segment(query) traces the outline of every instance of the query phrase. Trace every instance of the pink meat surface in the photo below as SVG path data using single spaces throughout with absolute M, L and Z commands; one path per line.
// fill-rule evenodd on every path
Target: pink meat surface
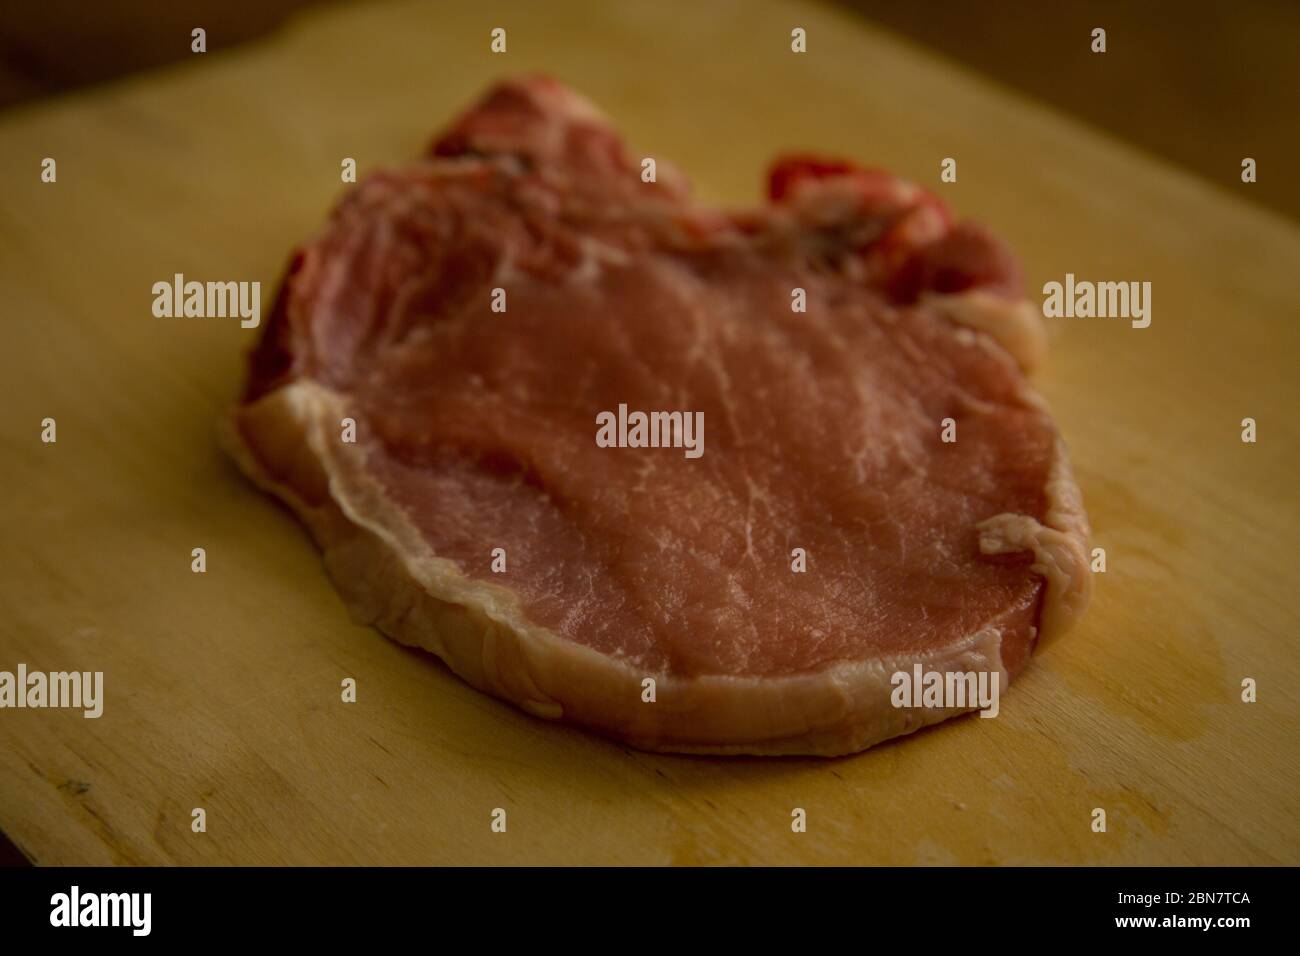
M 377 477 L 438 555 L 455 561 L 464 574 L 513 588 L 530 619 L 564 637 L 656 673 L 766 677 L 817 671 L 839 662 L 914 655 L 990 626 L 1001 628 L 1003 664 L 1014 674 L 1034 643 L 1045 587 L 1030 554 L 981 555 L 977 524 L 1002 513 L 1042 517 L 1057 431 L 1043 409 L 1026 399 L 1021 371 L 1003 349 L 924 305 L 921 293 L 983 290 L 1012 299 L 1020 294 L 1016 264 L 984 230 L 954 222 L 938 199 L 885 173 L 803 157 L 776 164 L 765 209 L 733 214 L 693 206 L 682 178 L 660 161 L 658 183 L 642 182 L 640 165 L 598 113 L 552 80 L 503 83 L 433 144 L 426 158 L 401 170 L 373 173 L 347 195 L 324 230 L 296 255 L 266 336 L 253 357 L 248 401 L 294 379 L 310 378 L 345 396 Z M 705 454 L 689 460 L 680 448 L 601 448 L 595 442 L 598 412 L 628 409 L 703 411 Z M 510 570 L 504 581 L 489 569 L 492 548 L 505 548 Z M 940 441 L 945 417 L 959 422 L 959 441 Z M 794 548 L 806 549 L 808 573 L 791 573 Z M 491 311 L 493 287 L 506 290 L 507 311 Z M 807 290 L 807 312 L 791 311 L 795 288 Z

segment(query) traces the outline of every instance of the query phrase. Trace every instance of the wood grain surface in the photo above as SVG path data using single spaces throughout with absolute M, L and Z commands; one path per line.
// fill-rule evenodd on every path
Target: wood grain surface
M 590 5 L 555 1 L 489 9 L 403 2 L 317 12 L 268 41 L 11 114 L 0 123 L 1 440 L 0 669 L 103 670 L 106 704 L 98 721 L 67 710 L 0 710 L 0 826 L 37 864 L 180 863 L 1300 863 L 1297 705 L 1297 293 L 1300 229 L 826 8 L 785 2 Z M 1023 254 L 1031 290 L 1060 277 L 1152 281 L 1153 324 L 1140 331 L 1117 319 L 1050 320 L 1054 354 L 1037 379 L 1067 438 L 1107 567 L 1082 626 L 1046 649 L 1004 697 L 999 720 L 964 718 L 846 759 L 710 759 L 647 755 L 518 712 L 465 686 L 437 661 L 350 623 L 307 536 L 285 511 L 252 489 L 216 449 L 213 423 L 236 395 L 253 335 L 230 319 L 154 319 L 150 285 L 170 277 L 262 281 L 265 312 L 289 250 L 317 227 L 340 192 L 339 160 L 352 155 L 364 170 L 405 160 L 498 74 L 552 71 L 602 104 L 641 154 L 670 158 L 694 177 L 701 197 L 731 204 L 756 202 L 765 163 L 783 148 L 815 149 L 875 162 L 941 191 L 960 212 L 990 224 Z M 488 52 L 489 29 L 508 28 L 508 54 Z M 938 183 L 943 156 L 959 160 L 959 183 Z M 808 29 L 809 53 L 789 53 L 791 27 Z M 191 548 L 207 548 L 208 573 L 190 573 Z M 58 183 L 40 183 L 40 160 L 58 159 Z M 807 809 L 808 833 L 791 833 L 791 808 Z M 1258 703 L 1240 702 L 1242 678 L 1258 680 Z M 1259 421 L 1257 444 L 1239 440 L 1245 416 Z M 40 421 L 57 419 L 58 443 L 41 443 Z M 1108 810 L 1108 833 L 1091 832 L 1092 808 Z M 190 832 L 192 808 L 206 808 L 208 832 Z M 357 703 L 339 701 L 344 677 L 358 680 Z M 509 812 L 506 834 L 488 828 L 495 807 Z

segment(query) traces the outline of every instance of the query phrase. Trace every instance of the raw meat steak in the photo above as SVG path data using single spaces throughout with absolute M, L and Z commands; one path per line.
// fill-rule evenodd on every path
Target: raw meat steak
M 957 713 L 892 707 L 890 675 L 919 663 L 929 670 L 1018 673 L 1038 640 L 1065 627 L 1087 604 L 1086 520 L 1057 429 L 1021 372 L 1042 354 L 1043 333 L 1008 250 L 978 226 L 954 224 L 942 203 L 916 186 L 851 164 L 796 157 L 776 164 L 765 209 L 735 214 L 691 205 L 684 179 L 661 161 L 653 183 L 594 107 L 553 80 L 534 78 L 502 83 L 408 167 L 371 174 L 345 196 L 325 229 L 295 255 L 228 430 L 229 447 L 249 476 L 293 506 L 323 548 L 327 568 L 355 615 L 401 642 L 430 649 L 468 682 L 542 717 L 568 720 L 645 748 L 691 752 L 845 754 Z M 674 447 L 604 447 L 596 442 L 599 414 L 620 410 L 702 412 L 702 456 Z M 797 288 L 806 291 L 806 312 L 792 310 Z M 950 417 L 957 441 L 940 437 Z

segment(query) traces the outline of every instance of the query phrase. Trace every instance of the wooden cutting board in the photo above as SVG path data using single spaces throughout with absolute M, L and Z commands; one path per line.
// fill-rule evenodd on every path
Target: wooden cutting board
M 104 671 L 105 711 L 96 721 L 66 710 L 0 710 L 0 826 L 36 863 L 1300 863 L 1297 680 L 1297 305 L 1300 229 L 1249 204 L 1236 167 L 1212 185 L 1165 166 L 828 8 L 789 2 L 584 5 L 551 0 L 499 8 L 405 3 L 325 9 L 261 44 L 198 56 L 180 67 L 0 117 L 0 267 L 4 549 L 0 549 L 0 669 Z M 1084 624 L 1048 649 L 1003 699 L 1000 720 L 965 718 L 844 760 L 691 758 L 648 755 L 529 717 L 466 687 L 435 660 L 350 623 L 306 535 L 286 512 L 247 485 L 215 447 L 213 423 L 236 394 L 251 333 L 229 320 L 154 319 L 151 284 L 172 277 L 262 281 L 266 309 L 289 250 L 317 227 L 338 194 L 344 156 L 366 169 L 405 160 L 497 75 L 539 69 L 556 73 L 608 109 L 640 154 L 669 158 L 693 175 L 703 198 L 737 204 L 755 202 L 766 162 L 783 148 L 815 149 L 873 161 L 941 191 L 959 211 L 990 224 L 1023 254 L 1032 291 L 1054 277 L 1152 282 L 1152 326 L 1138 330 L 1121 320 L 1052 319 L 1053 357 L 1037 379 L 1069 441 L 1106 565 Z M 958 183 L 939 183 L 940 160 L 958 159 Z M 507 28 L 507 53 L 489 53 L 489 30 Z M 808 53 L 789 52 L 793 27 L 808 30 Z M 57 159 L 57 183 L 39 182 L 41 158 Z M 207 573 L 190 572 L 193 547 L 206 548 Z M 1242 418 L 1258 421 L 1258 442 L 1241 442 Z M 57 420 L 57 444 L 40 441 L 43 418 Z M 807 833 L 791 832 L 794 807 L 807 810 Z M 507 810 L 507 833 L 490 831 L 493 809 Z M 1258 702 L 1240 700 L 1245 677 L 1258 681 Z M 1092 809 L 1107 810 L 1108 832 L 1092 832 Z M 355 704 L 339 699 L 345 677 L 359 685 Z M 1260 156 L 1260 176 L 1283 175 L 1281 164 Z M 206 810 L 207 832 L 191 832 L 192 809 Z

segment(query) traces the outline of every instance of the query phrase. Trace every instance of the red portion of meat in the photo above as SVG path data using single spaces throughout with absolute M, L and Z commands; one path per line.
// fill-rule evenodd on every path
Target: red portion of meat
M 971 223 L 960 223 L 935 243 L 916 250 L 900 269 L 896 284 L 896 294 L 913 299 L 923 290 L 948 294 L 968 291 L 978 288 L 1013 301 L 1022 298 L 1023 277 L 1017 260 L 1006 245 L 981 226 Z
M 831 194 L 838 210 L 863 231 L 856 242 L 844 242 L 868 263 L 874 283 L 896 302 L 915 302 L 923 292 L 958 293 L 980 288 L 1012 300 L 1022 297 L 1022 278 L 1017 261 L 1003 243 L 982 227 L 969 223 L 953 224 L 951 213 L 939 198 L 882 170 L 863 168 L 849 161 L 792 155 L 776 162 L 769 175 L 769 196 L 779 203 L 809 202 L 816 193 Z
M 293 256 L 278 292 L 258 347 L 250 354 L 250 372 L 243 397 L 244 401 L 251 401 L 283 384 L 290 378 L 294 363 L 292 332 L 288 319 L 288 312 L 294 278 L 303 263 L 303 254 L 299 252 Z
M 794 158 L 775 166 L 768 210 L 731 215 L 692 208 L 680 180 L 645 184 L 615 135 L 589 106 L 551 80 L 505 83 L 436 142 L 431 160 L 369 177 L 346 196 L 325 231 L 299 254 L 252 366 L 250 397 L 295 376 L 314 378 L 346 396 L 378 477 L 438 552 L 471 576 L 514 588 L 531 619 L 574 641 L 654 670 L 686 674 L 780 675 L 883 655 L 920 654 L 990 625 L 1002 628 L 1005 664 L 1015 672 L 1032 646 L 1044 584 L 1024 555 L 981 557 L 976 524 L 1006 511 L 1042 517 L 1056 431 L 1043 412 L 1024 400 L 1020 370 L 993 342 L 958 328 L 919 301 L 922 291 L 1018 293 L 1015 261 L 981 229 L 956 225 L 937 199 L 888 175 L 837 162 Z M 704 412 L 704 454 L 692 461 L 679 449 L 600 448 L 595 441 L 598 412 L 630 410 Z M 489 573 L 491 550 L 507 550 L 508 575 Z M 940 422 L 957 421 L 958 442 L 940 442 Z M 794 548 L 807 551 L 808 573 L 790 570 Z M 494 287 L 506 289 L 507 312 L 490 311 Z M 807 290 L 807 313 L 791 311 L 794 288 Z
M 562 166 L 571 177 L 594 176 L 624 192 L 639 184 L 639 165 L 627 153 L 621 138 L 602 115 L 586 100 L 550 77 L 534 77 L 525 82 L 500 84 L 432 143 L 428 154 L 435 157 L 514 157 L 526 168 Z M 670 168 L 658 177 L 659 193 L 686 196 L 686 183 Z
M 860 202 L 861 214 L 883 217 L 893 217 L 908 208 L 913 202 L 922 197 L 937 204 L 937 198 L 922 193 L 917 189 L 885 171 L 861 166 L 851 161 L 799 155 L 783 157 L 772 165 L 768 178 L 768 192 L 771 200 L 778 202 L 794 197 L 802 187 L 815 188 L 829 180 L 837 180 L 851 185 L 851 190 Z

